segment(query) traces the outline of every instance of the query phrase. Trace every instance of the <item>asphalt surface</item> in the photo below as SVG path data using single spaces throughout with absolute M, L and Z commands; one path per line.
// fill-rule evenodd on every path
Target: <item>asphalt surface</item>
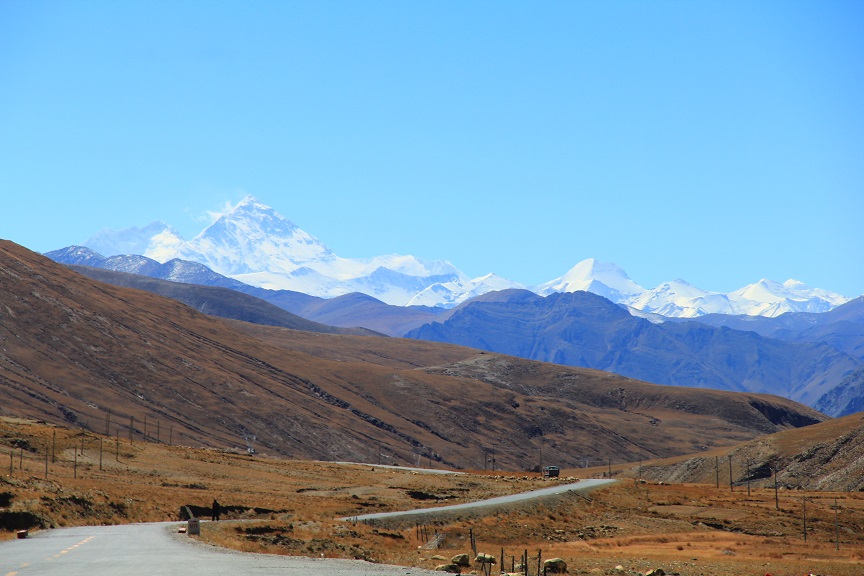
M 360 561 L 306 558 L 236 552 L 198 543 L 184 534 L 177 534 L 178 528 L 186 523 L 166 523 L 87 527 L 40 531 L 25 539 L 0 542 L 0 576 L 192 576 L 285 575 L 314 573 L 338 576 L 395 576 L 400 575 L 433 576 L 441 573 L 421 569 L 368 563 Z
M 585 492 L 616 481 L 611 479 L 588 479 L 568 484 L 554 485 L 547 488 L 474 502 L 445 506 L 404 511 L 366 514 L 342 519 L 352 521 L 377 520 L 391 519 L 406 516 L 416 516 L 432 514 L 439 514 L 443 512 L 455 512 L 479 508 L 505 505 L 567 492 Z

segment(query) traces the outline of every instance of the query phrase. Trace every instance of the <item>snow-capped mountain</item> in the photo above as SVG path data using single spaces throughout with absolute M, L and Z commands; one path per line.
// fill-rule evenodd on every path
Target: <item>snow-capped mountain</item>
M 812 312 L 817 313 L 826 312 L 850 300 L 840 295 L 825 290 L 812 288 L 799 281 L 790 279 L 782 283 L 763 279 L 758 282 L 744 287 L 731 293 L 729 297 L 739 302 L 747 302 L 752 311 L 747 314 L 774 317 L 786 312 Z
M 425 288 L 409 300 L 408 305 L 453 307 L 472 298 L 489 292 L 510 289 L 526 289 L 523 285 L 511 281 L 494 274 L 490 274 L 474 279 L 461 279 L 436 283 Z
M 533 291 L 541 295 L 564 292 L 587 291 L 600 295 L 614 302 L 620 303 L 629 298 L 645 292 L 643 288 L 631 280 L 624 270 L 614 264 L 601 262 L 593 258 L 584 260 L 576 265 L 561 277 L 536 287 Z
M 182 238 L 173 228 L 161 221 L 155 221 L 143 227 L 134 227 L 118 231 L 103 229 L 90 238 L 84 245 L 99 254 L 107 256 L 134 254 L 147 256 L 158 260 L 163 254 L 168 254 L 182 243 Z
M 565 275 L 533 289 L 537 294 L 546 295 L 558 292 L 571 292 L 582 290 L 594 293 L 634 310 L 657 317 L 692 318 L 709 314 L 745 315 L 774 317 L 787 312 L 825 312 L 850 300 L 846 297 L 824 290 L 811 288 L 796 280 L 788 280 L 784 283 L 762 280 L 730 293 L 709 292 L 696 287 L 683 280 L 665 282 L 650 290 L 646 290 L 631 280 L 623 270 L 614 264 L 600 262 L 594 259 L 588 259 L 579 263 Z
M 387 255 L 364 259 L 350 259 L 337 256 L 322 242 L 250 195 L 188 242 L 163 221 L 121 231 L 102 230 L 87 241 L 85 246 L 104 256 L 139 255 L 147 258 L 114 263 L 114 268 L 132 271 L 176 259 L 201 264 L 217 273 L 259 288 L 292 290 L 315 296 L 329 298 L 359 291 L 390 304 L 452 307 L 478 295 L 511 288 L 524 289 L 523 285 L 493 274 L 471 279 L 446 260 L 426 261 L 407 255 Z M 775 316 L 789 311 L 824 312 L 848 301 L 845 297 L 792 280 L 783 283 L 763 280 L 730 293 L 708 292 L 679 279 L 647 290 L 636 283 L 617 265 L 587 258 L 560 277 L 530 289 L 540 295 L 583 290 L 597 294 L 655 320 L 665 317 L 696 317 L 712 313 Z M 86 260 L 89 255 L 74 253 L 67 258 Z
M 428 261 L 405 255 L 388 255 L 365 259 L 348 259 L 337 256 L 322 242 L 250 195 L 191 240 L 185 241 L 167 225 L 158 221 L 145 227 L 115 232 L 104 230 L 86 242 L 85 246 L 107 256 L 137 254 L 162 262 L 177 258 L 202 264 L 216 272 L 254 286 L 271 289 L 292 290 L 322 297 L 333 297 L 353 292 L 361 292 L 375 297 L 389 304 L 404 305 L 429 286 L 439 284 L 470 284 L 471 280 L 447 261 Z

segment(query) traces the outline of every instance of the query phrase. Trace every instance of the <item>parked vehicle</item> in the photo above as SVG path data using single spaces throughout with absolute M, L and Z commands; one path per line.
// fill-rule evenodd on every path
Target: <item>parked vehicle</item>
M 560 472 L 559 467 L 555 466 L 545 466 L 542 471 L 543 477 L 558 477 Z

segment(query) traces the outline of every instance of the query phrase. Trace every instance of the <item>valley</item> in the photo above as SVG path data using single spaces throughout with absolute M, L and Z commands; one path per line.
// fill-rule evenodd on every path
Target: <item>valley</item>
M 559 479 L 541 479 L 537 473 L 473 470 L 457 475 L 427 474 L 410 469 L 275 458 L 271 456 L 115 438 L 21 419 L 0 418 L 0 447 L 5 469 L 0 477 L 0 539 L 13 539 L 17 529 L 41 530 L 61 527 L 153 521 L 179 521 L 180 508 L 186 506 L 203 519 L 201 541 L 248 552 L 362 560 L 365 565 L 380 563 L 434 569 L 462 552 L 472 556 L 471 537 L 478 551 L 502 558 L 509 571 L 527 550 L 530 574 L 535 575 L 537 560 L 559 557 L 567 561 L 570 574 L 613 574 L 635 576 L 656 568 L 683 576 L 733 576 L 819 574 L 846 576 L 858 575 L 864 563 L 864 498 L 859 491 L 780 488 L 777 497 L 770 482 L 754 481 L 749 489 L 737 479 L 732 490 L 726 485 L 679 483 L 662 474 L 662 463 L 648 461 L 612 467 L 617 484 L 582 495 L 568 494 L 502 508 L 378 523 L 355 523 L 337 520 L 370 512 L 434 507 L 526 491 L 588 477 L 606 476 L 607 468 L 565 469 Z M 794 449 L 812 450 L 838 431 L 825 423 L 781 434 L 785 455 L 792 459 Z M 219 523 L 208 521 L 213 498 L 224 507 Z M 436 533 L 447 535 L 437 546 L 429 546 Z M 820 484 L 818 471 L 811 479 L 813 485 Z M 479 573 L 475 565 L 463 571 Z
M 212 289 L 196 291 L 155 281 L 147 290 L 102 283 L 13 244 L 0 243 L 0 391 L 0 445 L 9 460 L 2 482 L 6 539 L 16 530 L 93 524 L 176 520 L 183 505 L 203 516 L 214 497 L 224 505 L 227 522 L 205 523 L 201 540 L 244 551 L 357 559 L 434 569 L 458 553 L 469 552 L 472 535 L 480 551 L 507 558 L 513 568 L 522 552 L 529 549 L 529 571 L 537 558 L 564 557 L 573 573 L 642 574 L 655 567 L 684 576 L 817 573 L 856 575 L 862 564 L 864 427 L 857 414 L 835 420 L 794 401 L 773 395 L 657 385 L 603 371 L 535 361 L 474 348 L 328 327 Z M 526 491 L 579 478 L 612 478 L 619 482 L 584 495 L 563 495 L 491 511 L 435 515 L 421 522 L 346 523 L 337 519 L 376 512 L 453 504 Z M 550 463 L 562 468 L 560 479 L 543 479 L 537 471 Z M 222 301 L 222 318 L 195 310 Z M 457 475 L 424 474 L 410 468 L 455 470 Z M 436 532 L 448 535 L 437 547 L 424 548 Z M 242 320 L 251 311 L 272 324 Z M 485 299 L 500 303 L 511 296 L 498 294 Z M 130 286 L 142 287 L 140 278 L 125 279 Z M 442 319 L 459 318 L 461 308 Z

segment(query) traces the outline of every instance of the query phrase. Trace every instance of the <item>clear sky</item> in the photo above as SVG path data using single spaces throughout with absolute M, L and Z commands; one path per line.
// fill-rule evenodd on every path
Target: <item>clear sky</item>
M 102 228 L 120 229 L 162 219 L 190 239 L 207 225 L 207 215 L 251 193 L 346 258 L 398 253 L 450 261 L 472 277 L 492 272 L 527 285 L 549 281 L 589 256 L 617 264 L 645 288 L 680 277 L 705 290 L 730 291 L 765 277 L 782 281 L 790 277 L 852 297 L 864 290 L 864 1 L 701 2 L 316 1 L 0 0 L 0 236 L 41 252 L 80 243 Z

